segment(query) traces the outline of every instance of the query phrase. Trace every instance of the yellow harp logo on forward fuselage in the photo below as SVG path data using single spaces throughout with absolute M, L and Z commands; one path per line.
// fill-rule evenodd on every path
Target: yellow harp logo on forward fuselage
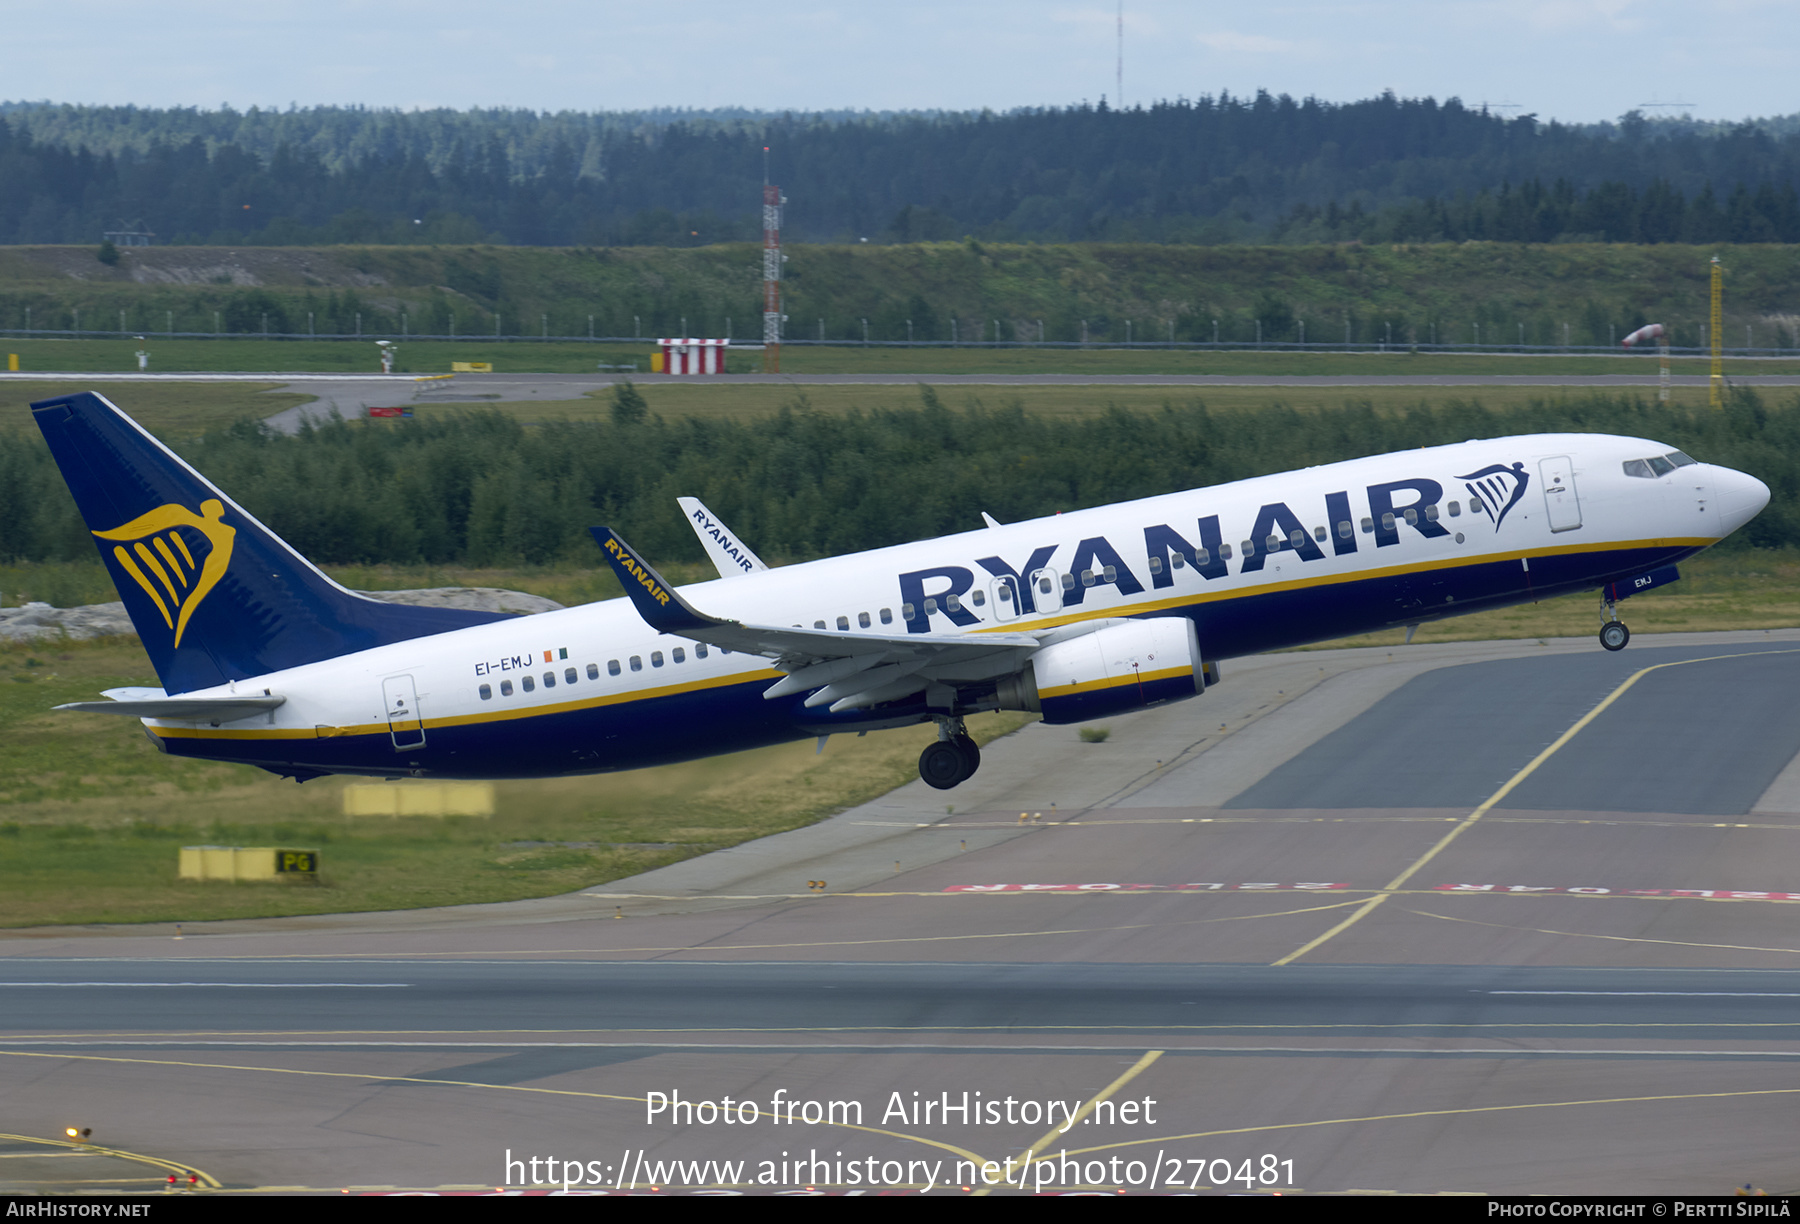
M 113 549 L 114 558 L 151 599 L 174 634 L 174 646 L 178 648 L 190 616 L 228 569 L 236 531 L 222 522 L 223 504 L 217 499 L 202 501 L 199 516 L 181 505 L 166 504 L 112 530 L 91 533 L 103 540 L 120 541 Z M 183 529 L 197 534 L 194 545 L 204 541 L 206 550 L 198 562 Z

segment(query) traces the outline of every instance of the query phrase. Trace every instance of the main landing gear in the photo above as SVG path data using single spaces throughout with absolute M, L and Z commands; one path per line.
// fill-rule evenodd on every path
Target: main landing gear
M 1602 612 L 1605 622 L 1599 632 L 1600 643 L 1606 650 L 1615 652 L 1624 649 L 1630 639 L 1630 630 L 1618 617 L 1615 602 L 1602 595 Z
M 921 779 L 934 788 L 944 790 L 953 788 L 973 775 L 980 765 L 980 749 L 968 734 L 961 719 L 947 716 L 936 716 L 939 738 L 922 752 L 918 763 Z

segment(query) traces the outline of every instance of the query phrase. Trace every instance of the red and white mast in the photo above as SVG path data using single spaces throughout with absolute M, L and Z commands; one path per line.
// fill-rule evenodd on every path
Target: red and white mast
M 765 373 L 778 373 L 780 366 L 780 341 L 782 320 L 780 287 L 783 258 L 780 243 L 781 208 L 786 202 L 778 187 L 768 183 L 767 162 L 768 149 L 765 145 L 765 182 L 763 190 L 763 336 Z

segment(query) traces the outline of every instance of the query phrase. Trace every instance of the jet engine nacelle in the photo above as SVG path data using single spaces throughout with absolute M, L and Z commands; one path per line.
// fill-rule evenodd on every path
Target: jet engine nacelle
M 1041 713 L 1046 724 L 1067 724 L 1196 695 L 1206 686 L 1195 624 L 1186 617 L 1157 617 L 1125 621 L 1044 647 L 1033 654 L 1022 672 L 1002 680 L 997 689 L 1000 707 Z

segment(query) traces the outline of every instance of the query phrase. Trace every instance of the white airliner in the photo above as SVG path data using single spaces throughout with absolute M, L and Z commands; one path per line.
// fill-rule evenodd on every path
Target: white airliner
M 1678 578 L 1674 565 L 1748 523 L 1770 499 L 1763 482 L 1648 440 L 1579 433 L 1507 437 L 1377 456 L 1007 525 L 836 558 L 770 569 L 698 501 L 681 503 L 723 577 L 675 590 L 609 528 L 593 531 L 630 597 L 526 617 L 380 604 L 339 587 L 102 397 L 86 392 L 32 406 L 163 684 L 65 708 L 138 716 L 163 752 L 250 764 L 301 780 L 328 774 L 493 778 L 592 773 L 702 757 L 786 740 L 934 721 L 940 737 L 921 754 L 921 777 L 940 789 L 965 781 L 980 763 L 964 717 L 996 708 L 1040 712 L 1048 723 L 1074 722 L 1202 693 L 1222 659 L 1599 588 L 1603 647 L 1620 650 L 1630 638 L 1616 601 Z

